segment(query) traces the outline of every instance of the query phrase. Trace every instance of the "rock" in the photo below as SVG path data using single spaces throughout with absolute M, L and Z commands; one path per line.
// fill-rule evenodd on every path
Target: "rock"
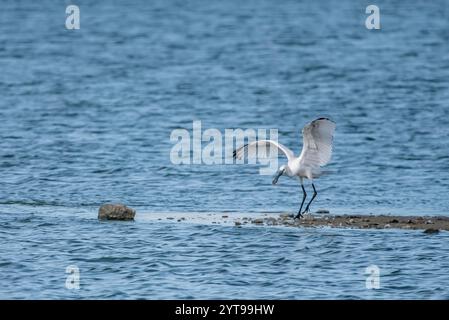
M 384 228 L 391 228 L 391 225 L 390 224 L 386 224 L 385 223 Z
M 255 219 L 254 218 L 251 222 L 254 224 L 263 224 L 263 219 L 259 218 Z
M 409 224 L 414 224 L 416 223 L 412 220 L 410 219 L 406 222 Z
M 318 214 L 328 214 L 331 212 L 328 210 L 324 209 L 320 209 L 315 212 Z
M 174 218 L 172 217 L 167 217 L 166 219 L 170 220 L 174 220 Z
M 349 219 L 349 223 L 351 224 L 354 223 L 354 219 L 350 218 L 352 219 Z
M 222 218 L 228 218 L 228 215 L 223 215 Z
M 400 222 L 396 219 L 393 219 L 388 222 L 390 223 L 398 223 Z
M 235 226 L 240 226 L 243 224 L 241 222 L 237 221 L 235 221 Z
M 433 224 L 435 223 L 431 220 L 428 220 L 424 223 L 427 224 Z
M 98 219 L 103 220 L 133 220 L 135 216 L 135 210 L 126 206 L 122 204 L 105 204 L 100 207 L 98 214 Z
M 429 229 L 425 229 L 424 232 L 424 233 L 429 234 L 434 234 L 439 233 L 439 230 L 437 229 L 431 228 L 427 228 Z

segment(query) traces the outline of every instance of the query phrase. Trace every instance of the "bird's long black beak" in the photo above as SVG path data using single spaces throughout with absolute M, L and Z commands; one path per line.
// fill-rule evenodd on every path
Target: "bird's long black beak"
M 279 169 L 276 173 L 272 181 L 273 186 L 274 185 L 277 184 L 279 177 L 284 174 L 285 169 Z

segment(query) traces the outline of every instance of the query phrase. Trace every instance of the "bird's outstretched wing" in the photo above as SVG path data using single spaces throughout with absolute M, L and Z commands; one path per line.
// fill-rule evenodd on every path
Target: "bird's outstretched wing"
M 248 157 L 255 157 L 257 154 L 257 148 L 265 147 L 265 155 L 271 155 L 270 148 L 277 148 L 279 152 L 283 154 L 290 160 L 294 158 L 294 153 L 290 149 L 279 143 L 275 141 L 271 140 L 258 140 L 260 141 L 255 141 L 245 145 L 233 151 L 233 157 L 240 160 L 244 157 L 246 152 Z M 258 155 L 261 156 L 261 154 Z
M 300 162 L 303 166 L 313 168 L 318 168 L 327 164 L 331 159 L 333 143 L 333 136 L 336 126 L 334 122 L 326 118 L 318 118 L 305 126 L 302 131 L 303 135 L 303 148 L 300 157 Z

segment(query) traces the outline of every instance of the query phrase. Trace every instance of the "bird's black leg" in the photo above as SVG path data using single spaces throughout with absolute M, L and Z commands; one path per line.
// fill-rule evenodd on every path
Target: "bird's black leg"
M 312 185 L 314 192 L 312 197 L 310 201 L 307 205 L 303 213 L 308 213 L 309 211 L 309 209 L 310 205 L 316 196 L 317 194 L 317 192 L 313 183 L 312 184 Z
M 301 181 L 301 186 L 303 193 L 303 197 L 301 205 L 297 215 L 296 215 L 294 219 L 300 219 L 302 216 L 301 211 L 304 203 L 307 196 L 307 194 L 304 187 L 303 183 Z

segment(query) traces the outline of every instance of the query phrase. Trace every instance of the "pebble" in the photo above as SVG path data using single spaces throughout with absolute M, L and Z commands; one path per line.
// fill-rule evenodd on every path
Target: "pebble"
M 252 220 L 252 223 L 255 224 L 263 224 L 263 219 L 259 218 Z
M 437 229 L 431 228 L 427 228 L 429 229 L 425 229 L 424 232 L 424 233 L 429 234 L 434 234 L 439 233 L 439 230 Z
M 315 212 L 318 214 L 328 214 L 331 212 L 328 210 L 324 209 L 320 209 Z

